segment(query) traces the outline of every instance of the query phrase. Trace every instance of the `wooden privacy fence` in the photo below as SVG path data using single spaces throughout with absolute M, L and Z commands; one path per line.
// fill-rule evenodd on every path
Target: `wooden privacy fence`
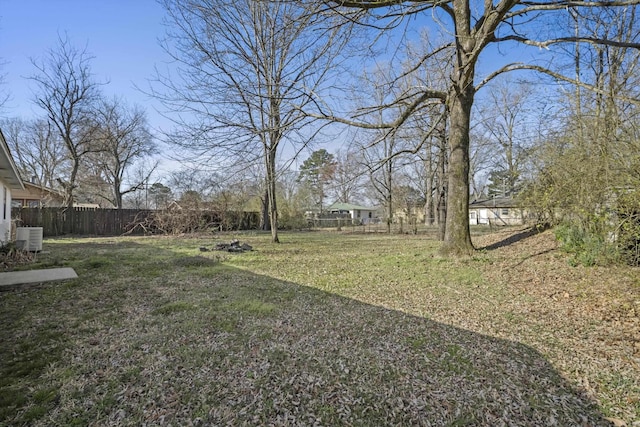
M 148 215 L 153 211 L 143 211 L 135 209 L 106 209 L 84 208 L 76 207 L 71 210 L 67 208 L 50 207 L 46 208 L 15 208 L 12 212 L 12 217 L 16 222 L 17 226 L 26 226 L 43 227 L 43 236 L 57 236 L 67 234 L 94 235 L 102 236 L 119 235 L 127 232 L 132 222 L 142 216 Z
M 56 236 L 68 234 L 107 236 L 121 235 L 125 233 L 138 234 L 149 232 L 149 228 L 135 227 L 135 225 L 143 222 L 152 223 L 154 215 L 172 215 L 171 211 L 163 211 L 128 209 L 101 209 L 76 207 L 71 210 L 67 208 L 50 207 L 46 208 L 13 208 L 12 217 L 18 227 L 43 227 L 43 236 Z M 199 214 L 205 220 L 208 226 L 223 230 L 256 229 L 259 223 L 259 215 L 254 212 L 231 212 L 215 213 L 203 211 Z

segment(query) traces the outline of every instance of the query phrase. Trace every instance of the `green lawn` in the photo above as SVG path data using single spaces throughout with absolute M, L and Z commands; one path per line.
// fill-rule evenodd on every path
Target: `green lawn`
M 508 248 L 481 251 L 471 260 L 452 260 L 437 256 L 438 243 L 423 236 L 305 232 L 281 235 L 282 244 L 270 245 L 268 235 L 70 239 L 47 240 L 35 268 L 73 266 L 79 279 L 0 291 L 0 425 L 355 425 L 359 426 L 406 425 L 608 425 L 603 417 L 617 417 L 629 423 L 640 419 L 640 370 L 633 332 L 638 313 L 615 320 L 592 315 L 625 304 L 636 311 L 640 275 L 632 269 L 610 271 L 569 267 L 558 250 L 542 251 L 522 240 Z M 238 254 L 198 250 L 235 237 L 252 245 L 256 251 Z M 614 273 L 623 278 L 594 295 L 588 282 Z M 622 339 L 608 344 L 600 339 L 617 333 Z M 569 296 L 552 294 L 559 285 Z M 598 306 L 588 313 L 580 307 Z

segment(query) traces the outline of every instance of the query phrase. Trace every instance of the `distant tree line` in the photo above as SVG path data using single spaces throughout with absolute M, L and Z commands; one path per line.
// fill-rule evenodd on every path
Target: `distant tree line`
M 35 72 L 30 78 L 35 84 L 33 100 L 42 112 L 42 116 L 34 119 L 10 118 L 4 119 L 0 124 L 23 179 L 38 185 L 59 190 L 63 195 L 66 206 L 72 207 L 76 202 L 93 203 L 103 206 L 122 208 L 125 196 L 141 188 L 156 167 L 150 157 L 156 153 L 156 143 L 148 124 L 145 111 L 141 107 L 128 105 L 125 100 L 118 98 L 107 99 L 101 92 L 101 87 L 106 84 L 96 81 L 91 68 L 92 56 L 86 51 L 74 47 L 67 37 L 60 37 L 57 46 L 49 50 L 41 60 L 32 60 Z
M 88 52 L 76 49 L 65 39 L 40 62 L 34 62 L 35 101 L 44 116 L 34 122 L 6 121 L 3 126 L 24 174 L 64 191 L 70 205 L 76 197 L 93 197 L 116 206 L 162 207 L 203 203 L 261 212 L 262 226 L 278 242 L 278 229 L 310 210 L 322 211 L 334 201 L 383 206 L 388 222 L 401 209 L 409 215 L 422 208 L 426 224 L 439 225 L 443 254 L 464 256 L 473 252 L 469 224 L 469 202 L 476 198 L 515 197 L 542 223 L 558 226 L 558 235 L 579 254 L 579 261 L 590 264 L 614 258 L 640 263 L 640 204 L 638 194 L 638 72 L 640 28 L 636 18 L 638 0 L 615 2 L 490 2 L 472 7 L 471 2 L 328 0 L 321 2 L 163 0 L 169 28 L 163 46 L 178 68 L 158 71 L 148 92 L 164 103 L 176 126 L 163 137 L 190 163 L 169 176 L 152 177 L 155 144 L 141 110 L 118 100 L 106 100 L 99 94 L 102 84 L 93 79 Z M 500 61 L 499 53 L 517 51 L 529 54 L 530 62 Z M 340 139 L 340 147 L 322 145 Z M 480 57 L 493 57 L 480 68 Z

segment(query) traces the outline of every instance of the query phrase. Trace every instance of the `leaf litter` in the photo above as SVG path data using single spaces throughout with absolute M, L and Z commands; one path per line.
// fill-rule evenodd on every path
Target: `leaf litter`
M 66 324 L 64 357 L 52 360 L 36 379 L 12 378 L 13 384 L 2 383 L 2 394 L 19 383 L 34 388 L 56 384 L 57 397 L 41 417 L 27 418 L 37 404 L 28 395 L 26 404 L 2 407 L 0 423 L 42 425 L 79 423 L 86 425 L 410 425 L 429 426 L 452 425 L 612 425 L 604 416 L 633 423 L 640 419 L 638 345 L 638 272 L 629 268 L 569 267 L 550 233 L 542 233 L 497 249 L 481 251 L 471 260 L 441 259 L 432 254 L 437 245 L 418 236 L 403 236 L 400 250 L 397 236 L 289 235 L 293 243 L 269 247 L 261 236 L 246 239 L 262 250 L 212 265 L 174 262 L 169 275 L 138 276 L 136 265 L 104 264 L 114 279 L 0 295 L 3 317 L 21 311 L 20 321 L 8 322 L 2 337 L 9 347 L 23 341 L 43 323 Z M 141 239 L 139 250 L 151 258 L 176 246 L 173 256 L 198 256 L 201 239 L 183 238 L 172 242 Z M 489 246 L 511 236 L 515 230 L 474 237 L 477 248 Z M 66 251 L 84 251 L 88 241 Z M 22 350 L 14 346 L 13 357 Z

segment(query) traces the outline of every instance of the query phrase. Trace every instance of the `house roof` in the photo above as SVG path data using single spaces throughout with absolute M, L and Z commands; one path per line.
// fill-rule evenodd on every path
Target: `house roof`
M 12 156 L 10 152 L 4 136 L 0 129 L 0 178 L 12 189 L 24 189 L 24 187 L 18 171 Z
M 490 199 L 474 200 L 469 204 L 469 208 L 489 208 L 493 207 L 500 208 L 509 208 L 520 207 L 520 203 L 512 198 L 510 197 L 495 197 Z
M 374 208 L 361 206 L 353 204 L 344 203 L 340 203 L 336 202 L 329 206 L 326 210 L 336 210 L 343 211 L 360 210 L 373 211 L 376 209 Z
M 47 195 L 51 197 L 64 198 L 64 194 L 57 190 L 30 182 L 26 181 L 23 181 L 24 191 L 19 190 L 14 193 L 14 198 L 21 198 L 26 199 L 35 198 L 39 199 Z

